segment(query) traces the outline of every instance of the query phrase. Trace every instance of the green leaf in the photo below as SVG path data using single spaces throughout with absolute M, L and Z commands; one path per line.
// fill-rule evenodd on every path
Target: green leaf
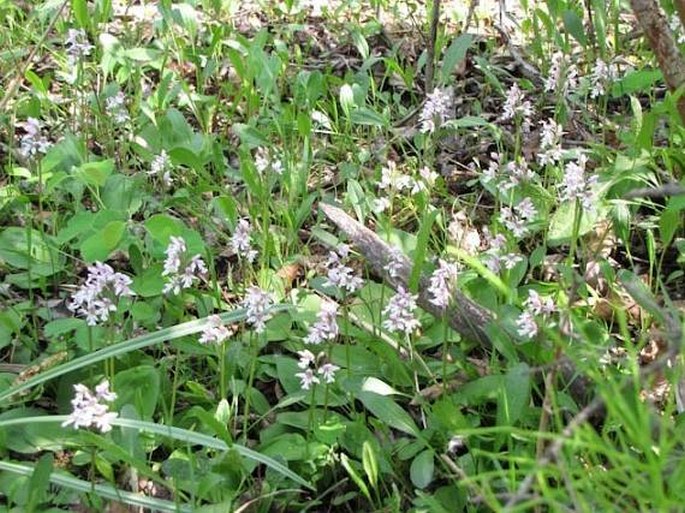
M 43 333 L 46 338 L 55 338 L 73 331 L 79 328 L 83 325 L 83 320 L 81 319 L 71 317 L 67 318 L 56 319 L 45 324 L 43 329 Z
M 362 465 L 369 482 L 373 488 L 377 487 L 379 472 L 378 459 L 373 446 L 368 440 L 365 440 L 363 444 L 362 453 Z
M 428 215 L 423 217 L 421 221 L 419 232 L 417 236 L 416 248 L 412 257 L 413 263 L 412 269 L 408 284 L 410 289 L 413 293 L 417 292 L 420 279 L 424 263 L 427 257 L 428 243 L 432 228 L 438 214 L 438 210 L 433 210 Z
M 574 10 L 565 10 L 562 16 L 565 28 L 568 33 L 578 41 L 581 45 L 586 46 L 587 44 L 587 37 L 584 29 L 583 22 L 579 15 Z
M 124 212 L 129 216 L 137 212 L 143 204 L 144 190 L 140 179 L 119 174 L 116 174 L 109 177 L 105 185 L 101 191 L 101 199 L 106 208 L 110 210 Z
M 400 393 L 388 384 L 381 380 L 372 376 L 363 380 L 361 386 L 361 390 L 385 396 L 392 395 L 396 395 Z
M 482 117 L 474 116 L 465 116 L 460 118 L 452 120 L 447 121 L 444 125 L 449 127 L 456 128 L 470 128 L 484 126 L 494 126 L 489 122 Z
M 29 482 L 29 488 L 31 492 L 29 496 L 29 501 L 26 507 L 26 511 L 34 511 L 37 505 L 44 500 L 47 491 L 50 484 L 50 476 L 53 470 L 54 457 L 52 453 L 46 453 L 39 459 L 34 468 L 34 471 Z
M 576 205 L 574 201 L 566 201 L 559 206 L 553 214 L 550 221 L 550 226 L 548 238 L 548 245 L 552 247 L 560 245 L 569 241 L 573 235 L 575 212 Z M 577 236 L 581 236 L 589 232 L 593 227 L 596 220 L 604 215 L 606 209 L 599 207 L 592 210 L 583 210 L 583 211 Z
M 173 513 L 178 512 L 189 513 L 195 511 L 193 507 L 150 497 L 118 489 L 110 485 L 98 484 L 82 480 L 60 473 L 52 473 L 49 479 L 52 484 L 83 493 L 94 493 L 103 498 L 154 511 L 161 511 Z M 34 467 L 0 460 L 0 469 L 21 476 L 30 476 L 35 472 Z
M 232 126 L 233 131 L 237 134 L 243 144 L 245 144 L 251 149 L 262 146 L 268 145 L 268 140 L 263 133 L 262 133 L 257 129 L 249 125 L 237 123 Z
M 348 84 L 343 84 L 340 89 L 339 94 L 339 101 L 342 109 L 345 115 L 349 117 L 351 111 L 355 106 L 354 99 L 354 95 L 352 87 Z
M 664 246 L 666 246 L 670 244 L 676 232 L 682 225 L 680 212 L 674 209 L 666 208 L 661 214 L 659 221 L 661 239 Z
M 102 361 L 161 343 L 197 333 L 204 330 L 210 321 L 207 317 L 200 319 L 180 324 L 151 333 L 143 335 L 106 347 L 63 364 L 49 369 L 43 372 L 0 392 L 0 403 L 7 401 L 14 396 L 37 385 L 71 372 L 93 365 Z M 229 325 L 245 319 L 245 309 L 237 309 L 236 310 L 218 315 L 223 323 Z M 275 312 L 289 309 L 289 305 L 276 305 L 269 310 Z
M 351 463 L 347 455 L 342 453 L 340 457 L 341 463 L 349 475 L 355 483 L 360 490 L 369 501 L 372 501 L 372 499 L 367 486 L 359 474 L 355 469 Z
M 420 431 L 409 414 L 389 397 L 376 394 L 372 392 L 363 391 L 358 393 L 357 398 L 363 403 L 365 407 L 385 424 L 390 427 L 419 438 Z
M 164 53 L 156 49 L 141 47 L 134 47 L 124 51 L 124 56 L 138 63 L 152 63 L 161 59 Z
M 196 152 L 186 147 L 175 147 L 169 151 L 169 156 L 172 160 L 174 164 L 185 166 L 200 171 L 204 168 L 205 160 Z
M 633 70 L 626 72 L 626 74 L 613 83 L 611 93 L 613 97 L 618 97 L 624 95 L 629 95 L 651 91 L 652 87 L 663 78 L 662 72 L 658 69 L 643 69 L 641 70 Z
M 511 368 L 504 377 L 501 387 L 501 395 L 498 403 L 497 418 L 497 425 L 508 425 L 512 426 L 524 416 L 530 399 L 530 370 L 526 363 L 522 362 Z
M 22 328 L 24 323 L 22 318 L 15 309 L 9 309 L 5 310 L 0 310 L 0 349 L 12 343 L 12 336 L 17 333 L 19 333 Z
M 126 226 L 124 222 L 120 221 L 111 221 L 100 230 L 82 242 L 79 248 L 81 255 L 86 262 L 106 261 L 112 251 L 116 248 L 122 237 Z
M 294 433 L 287 433 L 270 440 L 268 444 L 260 448 L 260 452 L 266 456 L 283 458 L 287 461 L 299 461 L 307 459 L 307 442 L 302 435 Z
M 449 78 L 455 67 L 465 59 L 468 49 L 473 41 L 473 35 L 469 34 L 463 34 L 454 38 L 444 55 L 441 73 L 441 82 L 446 85 L 449 81 Z
M 160 391 L 160 379 L 159 374 L 154 367 L 147 365 L 142 365 L 136 367 L 120 371 L 114 376 L 114 388 L 117 392 L 118 396 L 117 401 L 120 404 L 131 404 L 136 408 L 136 412 L 144 419 L 151 419 L 155 411 Z
M 20 227 L 8 227 L 0 233 L 0 262 L 4 261 L 11 266 L 20 269 L 31 269 L 33 276 L 50 276 L 60 271 L 64 264 L 64 257 L 54 248 L 49 243 L 50 237 L 41 233 L 37 230 Z
M 174 427 L 148 422 L 129 419 L 117 418 L 111 423 L 114 425 L 133 428 L 167 437 L 193 445 L 201 445 L 208 448 L 226 451 L 230 449 L 236 451 L 243 457 L 265 465 L 275 471 L 303 486 L 313 491 L 312 486 L 304 479 L 289 469 L 284 465 L 271 458 L 249 448 L 236 444 L 229 445 L 224 441 L 199 433 Z
M 179 220 L 163 214 L 158 214 L 149 218 L 145 223 L 145 227 L 153 238 L 164 245 L 167 245 L 171 236 L 181 236 L 185 228 L 184 224 Z
M 388 120 L 380 114 L 366 107 L 360 107 L 352 110 L 350 114 L 350 121 L 355 124 L 379 127 L 388 127 Z
M 132 290 L 139 296 L 145 298 L 161 295 L 165 285 L 165 279 L 161 274 L 163 270 L 161 265 L 155 265 L 145 270 L 142 274 L 138 275 L 133 278 Z
M 412 482 L 417 488 L 422 489 L 430 485 L 434 477 L 434 456 L 432 451 L 427 449 L 418 454 L 411 463 L 410 470 L 410 478 Z
M 71 0 L 71 9 L 75 20 L 78 27 L 84 29 L 88 29 L 90 22 L 90 17 L 88 12 L 87 1 L 85 0 Z
M 42 79 L 33 71 L 29 69 L 25 74 L 25 78 L 30 82 L 33 87 L 35 91 L 42 95 L 47 95 L 48 91 Z
M 114 170 L 114 161 L 111 159 L 94 162 L 86 162 L 77 167 L 73 171 L 73 175 L 80 179 L 88 185 L 99 187 L 104 186 L 108 178 Z

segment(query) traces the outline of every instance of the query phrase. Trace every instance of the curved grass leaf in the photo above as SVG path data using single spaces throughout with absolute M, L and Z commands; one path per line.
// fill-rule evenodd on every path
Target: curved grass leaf
M 87 355 L 82 356 L 64 364 L 54 367 L 27 380 L 16 384 L 8 389 L 0 392 L 0 403 L 7 401 L 13 396 L 49 380 L 68 373 L 123 354 L 164 342 L 200 332 L 205 328 L 208 323 L 207 317 L 177 325 L 137 337 L 106 347 Z M 229 312 L 218 315 L 225 324 L 238 323 L 245 318 L 245 309 L 237 309 Z M 290 305 L 275 305 L 270 311 L 279 311 L 290 308 Z
M 362 402 L 367 409 L 388 426 L 419 438 L 420 436 L 420 431 L 413 420 L 410 415 L 388 396 L 383 396 L 372 392 L 362 391 L 357 394 L 357 398 Z
M 88 493 L 93 492 L 102 498 L 135 506 L 146 508 L 153 511 L 174 512 L 190 512 L 195 509 L 187 505 L 182 505 L 171 502 L 126 491 L 120 490 L 110 485 L 104 484 L 95 484 L 70 476 L 56 473 L 52 473 L 48 479 L 52 484 L 80 492 Z M 34 472 L 34 467 L 10 462 L 0 461 L 0 469 L 5 471 L 24 476 L 32 476 Z
M 115 426 L 134 429 L 160 435 L 192 445 L 200 445 L 212 449 L 223 451 L 234 450 L 243 457 L 264 465 L 310 490 L 315 490 L 307 481 L 284 465 L 273 459 L 249 448 L 236 444 L 230 445 L 219 439 L 203 434 L 183 429 L 135 419 L 117 418 L 110 423 Z M 40 423 L 63 423 L 69 417 L 65 415 L 50 416 L 34 416 L 0 421 L 0 428 L 16 425 L 22 425 Z

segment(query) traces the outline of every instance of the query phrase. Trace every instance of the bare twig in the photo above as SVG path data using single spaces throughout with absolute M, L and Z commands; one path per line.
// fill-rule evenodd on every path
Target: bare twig
M 320 210 L 342 231 L 346 234 L 368 261 L 372 272 L 383 279 L 396 289 L 400 286 L 407 288 L 412 267 L 409 259 L 405 255 L 401 255 L 401 264 L 395 278 L 387 272 L 387 265 L 391 260 L 391 247 L 373 232 L 359 223 L 339 208 L 329 204 L 320 203 Z M 467 338 L 477 341 L 487 346 L 491 345 L 489 338 L 485 330 L 486 325 L 494 319 L 490 312 L 471 300 L 459 291 L 454 291 L 454 296 L 450 307 L 447 311 L 431 303 L 428 291 L 428 278 L 423 277 L 419 287 L 419 297 L 417 303 L 421 308 L 437 317 L 445 316 L 453 329 Z
M 391 259 L 391 247 L 376 234 L 348 215 L 341 209 L 332 205 L 320 203 L 320 209 L 348 238 L 357 248 L 367 260 L 373 273 L 382 278 L 395 289 L 401 286 L 407 289 L 412 266 L 409 259 L 402 254 L 400 267 L 395 276 L 390 276 L 387 270 L 387 264 Z M 451 327 L 458 333 L 470 340 L 476 341 L 486 348 L 492 347 L 492 343 L 486 330 L 488 324 L 495 320 L 494 315 L 488 310 L 474 302 L 458 290 L 453 292 L 453 298 L 447 311 L 432 304 L 428 291 L 429 281 L 427 277 L 422 277 L 419 286 L 418 304 L 421 308 L 439 318 L 445 318 Z M 562 376 L 573 398 L 580 404 L 586 404 L 591 396 L 591 381 L 580 373 L 570 359 L 564 359 L 558 363 L 558 374 Z
M 638 21 L 643 30 L 656 57 L 665 80 L 666 84 L 671 92 L 678 90 L 685 82 L 685 61 L 679 51 L 668 23 L 657 1 L 653 0 L 631 0 L 631 5 Z M 685 96 L 681 96 L 678 100 L 678 108 L 681 119 L 685 124 Z M 677 7 L 682 8 L 679 1 Z
M 656 303 L 651 297 L 646 297 L 633 280 L 621 279 L 622 284 L 625 288 L 636 301 L 651 312 L 659 311 L 658 316 L 666 331 L 665 337 L 668 342 L 668 350 L 661 357 L 645 367 L 641 368 L 637 378 L 627 378 L 621 386 L 622 390 L 633 384 L 635 379 L 642 380 L 658 373 L 671 364 L 676 356 L 680 354 L 683 342 L 683 331 L 681 321 L 675 311 L 667 311 L 660 309 Z M 606 404 L 604 398 L 598 395 L 570 421 L 556 440 L 549 445 L 537 464 L 537 470 L 543 468 L 558 459 L 565 442 L 571 437 L 577 428 L 585 423 L 604 409 Z M 536 472 L 530 472 L 519 487 L 516 493 L 508 501 L 504 511 L 509 511 L 528 496 L 536 476 Z
M 511 41 L 509 34 L 505 31 L 503 27 L 495 25 L 494 27 L 499 33 L 507 47 L 510 54 L 515 61 L 519 66 L 521 74 L 526 78 L 537 84 L 542 84 L 543 80 L 542 75 L 536 67 L 526 61 Z
M 440 6 L 441 0 L 433 0 L 429 32 L 427 52 L 427 58 L 425 78 L 425 94 L 431 93 L 433 89 L 433 85 L 435 68 L 435 52 L 437 40 L 437 31 L 439 23 L 440 13 Z
M 4 111 L 9 101 L 14 94 L 30 66 L 37 53 L 39 48 L 41 48 L 47 37 L 66 6 L 69 2 L 69 0 L 64 0 L 60 7 L 51 20 L 48 26 L 42 35 L 41 38 L 31 51 L 29 55 L 22 65 L 17 70 L 16 74 L 12 79 L 6 89 L 5 94 L 0 102 L 0 112 Z
M 685 195 L 685 187 L 675 182 L 671 182 L 655 188 L 650 188 L 652 187 L 633 189 L 622 196 L 623 199 L 646 198 L 662 198 L 668 196 L 674 196 Z
M 469 7 L 462 31 L 464 33 L 468 32 L 468 29 L 473 18 L 476 8 L 479 4 L 479 0 L 471 0 L 469 6 Z
M 677 11 L 681 24 L 682 27 L 685 28 L 685 0 L 674 0 L 674 5 Z

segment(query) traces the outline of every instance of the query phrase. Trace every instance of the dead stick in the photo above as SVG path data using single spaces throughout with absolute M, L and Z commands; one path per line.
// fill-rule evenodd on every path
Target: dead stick
M 395 277 L 389 275 L 387 271 L 387 265 L 391 260 L 391 247 L 372 231 L 356 221 L 342 210 L 332 205 L 321 203 L 319 208 L 341 231 L 345 233 L 367 260 L 373 273 L 382 278 L 396 289 L 401 286 L 407 289 L 412 266 L 407 256 L 401 255 L 401 264 Z M 428 291 L 429 279 L 422 276 L 419 288 L 418 306 L 439 318 L 445 317 L 453 329 L 467 338 L 488 346 L 492 345 L 485 331 L 486 325 L 493 320 L 492 314 L 457 290 L 453 292 L 453 298 L 450 308 L 446 310 L 431 303 Z
M 38 43 L 34 46 L 26 60 L 23 64 L 17 68 L 16 74 L 7 87 L 4 96 L 0 102 L 0 112 L 4 111 L 6 107 L 25 75 L 39 49 L 41 48 L 65 7 L 69 2 L 69 0 L 64 0 L 56 13 L 51 20 L 48 26 L 42 35 Z
M 654 0 L 631 0 L 632 9 L 656 57 L 669 91 L 673 93 L 685 83 L 685 61 L 679 51 L 668 23 L 658 3 Z M 681 96 L 678 100 L 677 106 L 682 121 L 685 125 L 685 96 Z M 676 7 L 680 7 L 680 3 L 677 3 Z
M 351 217 L 341 209 L 330 204 L 320 203 L 319 208 L 348 238 L 357 248 L 367 260 L 373 273 L 382 278 L 395 290 L 400 286 L 407 288 L 412 267 L 410 260 L 403 254 L 400 259 L 401 263 L 395 276 L 390 276 L 387 270 L 387 265 L 391 260 L 391 247 L 376 234 Z M 444 318 L 455 331 L 466 338 L 477 342 L 486 348 L 492 348 L 492 343 L 486 331 L 487 325 L 495 320 L 494 315 L 488 310 L 473 301 L 456 289 L 453 293 L 453 298 L 447 311 L 433 304 L 428 292 L 429 280 L 425 275 L 420 281 L 418 303 L 420 307 L 438 318 Z M 591 381 L 585 376 L 581 375 L 570 360 L 567 359 L 558 363 L 559 373 L 564 379 L 574 400 L 580 404 L 586 404 L 591 398 Z
M 433 0 L 431 17 L 429 31 L 425 80 L 425 94 L 431 93 L 433 89 L 434 74 L 435 66 L 435 53 L 437 38 L 437 32 L 440 14 L 440 0 Z

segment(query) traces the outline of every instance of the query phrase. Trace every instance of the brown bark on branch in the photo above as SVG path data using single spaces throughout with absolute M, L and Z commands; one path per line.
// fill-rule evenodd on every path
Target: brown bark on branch
M 658 3 L 654 0 L 631 0 L 631 5 L 634 13 L 655 54 L 669 91 L 674 92 L 685 83 L 685 62 L 675 42 L 667 20 L 664 16 Z M 685 125 L 685 94 L 679 98 L 677 106 L 681 119 Z M 675 3 L 680 13 L 682 0 Z
M 391 247 L 372 231 L 356 221 L 342 210 L 332 205 L 321 203 L 320 208 L 325 215 L 341 230 L 365 257 L 373 273 L 382 278 L 394 288 L 402 287 L 408 288 L 409 277 L 411 273 L 411 261 L 402 254 L 400 268 L 396 277 L 391 277 L 387 271 L 387 265 L 391 258 Z M 445 316 L 452 328 L 465 337 L 487 346 L 491 345 L 489 338 L 485 331 L 485 326 L 494 319 L 490 312 L 477 304 L 460 292 L 455 290 L 452 305 L 447 311 L 431 303 L 428 291 L 429 281 L 427 277 L 422 277 L 419 287 L 419 295 L 417 303 L 421 308 L 437 317 Z
M 685 0 L 674 0 L 674 5 L 677 11 L 681 24 L 681 25 L 685 30 Z
M 395 289 L 401 286 L 407 289 L 412 268 L 410 260 L 402 254 L 400 268 L 395 277 L 388 275 L 387 265 L 391 258 L 391 247 L 376 234 L 351 217 L 339 208 L 329 204 L 319 203 L 320 209 L 349 239 L 366 259 L 372 272 Z M 484 347 L 491 348 L 492 344 L 486 330 L 487 325 L 496 318 L 491 312 L 473 301 L 457 290 L 453 292 L 453 299 L 447 311 L 433 304 L 428 293 L 429 279 L 425 276 L 421 278 L 417 303 L 422 309 L 440 318 L 444 317 L 452 328 L 467 339 L 476 341 Z M 559 372 L 576 402 L 581 405 L 587 404 L 593 394 L 591 381 L 580 373 L 569 359 L 563 359 L 558 362 Z
M 435 51 L 440 14 L 440 6 L 441 0 L 433 0 L 429 31 L 426 68 L 425 77 L 425 95 L 429 94 L 433 91 L 433 87 L 435 68 Z

